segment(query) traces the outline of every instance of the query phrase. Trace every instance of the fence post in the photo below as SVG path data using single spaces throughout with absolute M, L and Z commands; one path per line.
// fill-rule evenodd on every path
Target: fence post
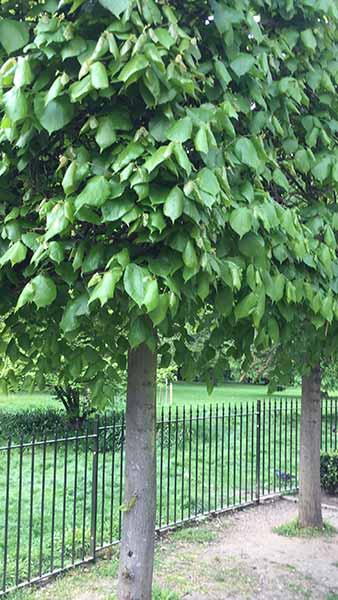
M 256 417 L 257 415 L 256 426 L 256 498 L 258 505 L 260 502 L 260 471 L 261 467 L 260 462 L 260 456 L 261 434 L 261 402 L 259 399 L 257 402 L 257 410 Z
M 97 506 L 98 470 L 98 462 L 99 440 L 99 431 L 98 420 L 96 420 L 94 424 L 93 437 L 93 454 L 92 477 L 92 491 L 91 532 L 91 555 L 94 560 L 96 557 L 96 543 L 97 521 Z

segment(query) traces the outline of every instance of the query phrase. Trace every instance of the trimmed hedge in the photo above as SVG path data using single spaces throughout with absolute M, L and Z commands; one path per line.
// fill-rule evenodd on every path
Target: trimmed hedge
M 330 494 L 335 494 L 338 490 L 338 451 L 332 451 L 330 452 L 325 452 L 321 453 L 321 484 L 324 491 Z

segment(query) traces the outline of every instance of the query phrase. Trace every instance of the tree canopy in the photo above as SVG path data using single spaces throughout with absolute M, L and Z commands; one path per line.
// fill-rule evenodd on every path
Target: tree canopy
M 0 110 L 2 117 L 0 135 L 0 193 L 2 214 L 0 260 L 2 326 L 7 332 L 7 353 L 29 347 L 36 359 L 60 355 L 65 336 L 71 340 L 78 332 L 106 332 L 122 366 L 128 343 L 133 347 L 145 341 L 154 348 L 153 326 L 160 333 L 160 353 L 168 363 L 166 338 L 173 338 L 178 364 L 184 364 L 187 377 L 202 365 L 225 368 L 217 362 L 219 345 L 225 337 L 236 337 L 236 347 L 248 352 L 253 342 L 263 348 L 293 334 L 294 321 L 300 318 L 324 333 L 338 311 L 335 230 L 338 226 L 335 203 L 338 176 L 336 165 L 336 88 L 338 65 L 335 55 L 337 9 L 334 2 L 251 1 L 233 2 L 157 2 L 76 0 L 33 5 L 7 2 L 0 22 L 2 53 Z M 203 360 L 199 363 L 186 352 L 188 337 L 186 324 L 197 327 L 210 323 Z M 44 345 L 27 343 L 27 330 L 35 341 L 43 331 Z M 100 371 L 94 388 L 100 392 Z

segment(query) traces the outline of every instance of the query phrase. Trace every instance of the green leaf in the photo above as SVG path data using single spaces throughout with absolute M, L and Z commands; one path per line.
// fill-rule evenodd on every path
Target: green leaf
M 159 292 L 157 280 L 151 278 L 147 278 L 144 283 L 145 283 L 144 288 L 144 298 L 143 303 L 146 307 L 148 313 L 156 309 L 159 303 Z
M 196 268 L 198 264 L 198 261 L 196 253 L 193 242 L 189 239 L 188 241 L 183 252 L 182 258 L 183 258 L 184 265 L 189 268 L 192 269 Z
M 159 296 L 159 300 L 157 308 L 149 314 L 150 317 L 152 321 L 155 326 L 159 325 L 165 318 L 168 310 L 169 304 L 169 295 L 167 294 L 163 294 Z
M 215 302 L 215 306 L 218 312 L 225 317 L 229 316 L 231 314 L 234 300 L 232 290 L 228 287 L 226 288 L 222 288 L 216 295 Z
M 248 316 L 253 312 L 257 305 L 257 297 L 255 293 L 251 292 L 239 302 L 235 308 L 235 316 L 237 320 L 244 318 Z
M 3 99 L 6 112 L 10 120 L 14 123 L 23 119 L 27 116 L 28 112 L 28 102 L 26 97 L 24 93 L 21 88 L 13 88 L 3 95 Z
M 313 51 L 316 49 L 317 44 L 316 39 L 311 29 L 308 29 L 301 32 L 300 36 L 303 43 L 306 48 Z
M 37 308 L 42 308 L 50 305 L 55 299 L 57 294 L 57 290 L 55 284 L 52 279 L 46 276 L 42 275 L 37 275 L 31 282 L 34 292 L 32 299 L 32 301 L 36 304 Z
M 319 181 L 322 182 L 329 177 L 331 169 L 332 164 L 332 160 L 330 156 L 327 156 L 323 158 L 312 168 L 312 173 L 315 178 Z
M 194 141 L 195 149 L 199 152 L 201 152 L 207 154 L 209 150 L 209 147 L 207 133 L 206 128 L 203 124 L 198 130 L 195 136 Z
M 131 0 L 99 0 L 99 3 L 105 8 L 111 12 L 115 17 L 119 17 L 120 16 L 122 12 L 126 11 L 130 6 Z
M 23 307 L 26 303 L 32 302 L 34 294 L 34 289 L 32 283 L 33 282 L 29 282 L 23 289 L 18 299 L 15 310 L 16 311 Z
M 192 121 L 188 116 L 177 121 L 172 125 L 168 129 L 166 134 L 168 139 L 175 142 L 180 142 L 182 143 L 186 141 L 191 137 L 192 129 Z
M 49 134 L 64 128 L 72 119 L 74 115 L 74 108 L 67 96 L 58 97 L 52 100 L 45 106 L 45 99 L 44 95 L 37 95 L 34 101 L 34 111 L 37 118 L 43 128 L 47 130 Z
M 99 120 L 99 124 L 95 138 L 96 142 L 100 148 L 101 152 L 116 142 L 117 138 L 116 132 L 112 122 L 108 115 Z
M 255 147 L 251 140 L 247 138 L 243 137 L 237 140 L 234 147 L 236 156 L 241 162 L 250 167 L 256 170 L 260 167 L 261 162 L 259 158 Z
M 140 308 L 144 302 L 145 288 L 144 283 L 144 279 L 147 275 L 147 272 L 141 267 L 133 263 L 129 263 L 126 268 L 124 275 L 124 286 L 127 293 L 134 301 Z
M 132 162 L 138 158 L 144 153 L 145 149 L 140 143 L 136 142 L 130 142 L 122 151 L 114 163 L 113 166 L 114 171 L 118 171 Z
M 33 77 L 28 57 L 18 57 L 17 66 L 15 71 L 14 82 L 15 87 L 19 88 L 28 85 L 33 81 Z
M 277 168 L 276 168 L 273 173 L 273 180 L 277 185 L 281 187 L 285 190 L 288 191 L 290 187 L 287 179 L 281 169 Z
M 0 42 L 8 54 L 15 52 L 20 49 L 24 46 L 29 43 L 29 27 L 27 23 L 18 20 L 10 19 L 0 19 Z
M 90 66 L 90 70 L 91 82 L 94 88 L 98 90 L 102 89 L 106 89 L 109 87 L 109 83 L 107 71 L 105 65 L 101 62 L 97 61 Z
M 125 83 L 130 79 L 140 76 L 143 71 L 148 67 L 149 63 L 148 59 L 144 55 L 140 54 L 136 54 L 124 67 L 121 72 L 119 76 L 119 80 Z
M 248 208 L 244 207 L 240 207 L 232 211 L 230 219 L 230 224 L 233 230 L 241 237 L 247 233 L 251 230 L 252 222 L 252 213 Z
M 102 307 L 109 299 L 113 298 L 115 290 L 116 285 L 122 276 L 122 268 L 117 267 L 105 273 L 99 283 L 96 285 L 91 294 L 88 304 L 90 304 L 96 300 L 99 300 Z
M 130 198 L 126 197 L 119 198 L 121 199 L 110 200 L 102 206 L 102 213 L 103 221 L 106 222 L 114 221 L 119 219 L 128 213 L 136 205 Z
M 217 178 L 213 172 L 207 168 L 203 168 L 199 173 L 197 179 L 199 187 L 204 191 L 211 195 L 216 196 L 220 191 L 220 186 L 218 182 Z
M 100 207 L 106 202 L 110 195 L 111 189 L 110 185 L 106 178 L 102 175 L 96 175 L 89 180 L 85 187 L 75 200 L 75 207 L 78 212 L 81 208 L 81 207 L 85 205 L 89 206 Z
M 183 212 L 184 202 L 184 195 L 181 189 L 177 186 L 172 189 L 167 198 L 164 204 L 163 211 L 165 216 L 169 217 L 173 223 L 181 216 Z
M 171 142 L 169 145 L 158 148 L 151 157 L 147 159 L 143 167 L 150 173 L 158 166 L 163 162 L 168 159 L 171 155 L 173 150 L 173 145 Z
M 229 65 L 239 78 L 249 72 L 252 67 L 255 63 L 255 58 L 250 54 L 244 53 L 240 53 Z
M 11 262 L 12 267 L 13 266 L 25 260 L 27 253 L 27 249 L 25 245 L 21 241 L 17 241 L 16 243 L 9 247 L 7 251 L 3 254 L 0 260 L 0 267 L 4 266 L 7 262 Z
M 148 337 L 151 332 L 149 325 L 147 323 L 145 318 L 140 316 L 132 322 L 129 334 L 129 341 L 131 348 L 135 348 L 145 341 Z
M 70 301 L 67 305 L 65 310 L 60 324 L 61 328 L 64 332 L 68 332 L 72 331 L 77 328 L 78 324 L 77 318 L 81 316 L 89 314 L 88 303 L 88 296 L 86 292 L 75 299 Z
M 66 229 L 69 224 L 69 221 L 65 214 L 65 205 L 58 202 L 53 208 L 47 215 L 47 228 L 45 236 L 46 242 L 56 235 L 62 232 Z
M 221 85 L 223 90 L 226 90 L 232 78 L 231 77 L 223 62 L 217 59 L 214 60 L 215 68 L 215 72 L 218 79 Z

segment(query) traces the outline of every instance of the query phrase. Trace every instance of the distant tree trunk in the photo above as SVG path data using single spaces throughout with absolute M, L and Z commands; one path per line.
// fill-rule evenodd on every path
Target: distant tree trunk
M 125 497 L 123 508 L 123 522 L 119 569 L 118 596 L 119 600 L 150 600 L 152 587 L 155 529 L 156 497 L 156 374 L 157 357 L 155 353 L 150 351 L 146 345 L 144 343 L 136 349 L 129 352 L 128 365 L 128 379 L 126 421 Z
M 321 425 L 321 375 L 320 366 L 316 365 L 309 375 L 303 377 L 302 382 L 301 419 L 300 424 L 301 428 L 300 435 L 300 481 L 299 504 L 299 522 L 301 527 L 323 527 L 321 504 L 320 461 Z

